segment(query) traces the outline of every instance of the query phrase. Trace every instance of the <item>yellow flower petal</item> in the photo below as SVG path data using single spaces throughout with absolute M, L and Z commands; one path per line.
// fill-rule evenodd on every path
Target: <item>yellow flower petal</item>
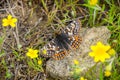
M 91 50 L 96 50 L 96 47 L 95 46 L 91 46 Z
M 16 25 L 14 23 L 10 23 L 10 26 L 14 28 Z
M 42 60 L 40 60 L 42 59 L 38 60 L 38 64 L 41 65 L 42 65 Z
M 98 62 L 99 60 L 100 59 L 95 57 L 94 60 L 94 62 Z
M 111 75 L 111 71 L 106 71 L 104 72 L 106 77 L 109 77 Z
M 18 19 L 14 18 L 12 20 L 13 23 L 17 22 L 17 20 Z
M 108 44 L 107 46 L 105 46 L 106 51 L 107 51 L 111 48 Z
M 28 52 L 25 54 L 28 56 L 30 56 L 30 53 Z
M 97 4 L 98 2 L 98 0 L 90 0 L 89 3 L 89 4 L 93 6 Z
M 9 14 L 7 18 L 10 19 L 12 18 L 12 15 Z
M 2 26 L 8 26 L 9 24 L 7 19 L 5 17 L 2 21 Z
M 1 21 L 3 22 L 7 22 L 7 19 L 5 18 Z
M 94 53 L 93 52 L 89 52 L 89 56 L 93 57 L 94 55 Z
M 80 80 L 88 80 L 83 77 L 81 77 Z
M 110 49 L 108 52 L 111 56 L 115 55 L 116 51 L 114 49 Z
M 9 24 L 5 22 L 1 24 L 3 25 L 1 26 L 7 27 L 5 26 L 9 26 Z
M 30 48 L 29 47 L 28 51 L 31 52 L 34 50 Z
M 98 61 L 105 62 L 105 58 L 102 58 Z
M 99 41 L 97 44 L 98 46 L 102 46 L 103 44 Z
M 81 77 L 80 80 L 84 80 L 84 77 Z
M 39 51 L 38 50 L 34 50 L 34 53 L 38 53 Z
M 105 58 L 110 58 L 111 56 L 107 53 L 103 56 L 105 56 Z
M 74 60 L 74 64 L 77 65 L 79 64 L 79 61 L 78 60 Z

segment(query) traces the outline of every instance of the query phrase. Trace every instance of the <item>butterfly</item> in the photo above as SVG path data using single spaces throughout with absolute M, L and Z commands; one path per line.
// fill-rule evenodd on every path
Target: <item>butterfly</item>
M 45 53 L 43 52 L 45 54 L 41 54 L 46 57 L 51 57 L 56 60 L 60 60 L 64 58 L 67 54 L 70 54 L 68 53 L 72 50 L 77 50 L 75 49 L 79 48 L 79 46 L 82 40 L 80 36 L 78 35 L 81 27 L 81 23 L 79 19 L 77 19 L 73 21 L 69 24 L 62 30 L 61 31 L 60 33 L 56 34 L 55 38 L 53 39 L 40 50 L 45 51 Z

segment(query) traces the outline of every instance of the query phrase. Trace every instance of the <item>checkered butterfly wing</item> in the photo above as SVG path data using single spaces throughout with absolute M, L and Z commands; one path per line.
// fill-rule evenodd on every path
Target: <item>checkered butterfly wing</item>
M 46 57 L 51 57 L 57 60 L 59 60 L 63 58 L 69 53 L 70 49 L 74 49 L 78 48 L 80 43 L 81 43 L 81 39 L 78 34 L 80 30 L 81 24 L 79 20 L 77 19 L 73 21 L 70 23 L 70 24 L 65 27 L 66 28 L 62 30 L 60 34 L 59 34 L 47 44 L 42 48 L 42 52 L 44 50 L 46 50 L 46 53 L 42 55 Z

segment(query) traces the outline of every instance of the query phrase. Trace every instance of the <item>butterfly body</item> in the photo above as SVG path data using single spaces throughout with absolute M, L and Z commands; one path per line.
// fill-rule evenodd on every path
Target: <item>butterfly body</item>
M 46 44 L 42 49 L 42 50 L 46 50 L 47 51 L 45 55 L 43 56 L 47 57 L 51 57 L 57 60 L 59 60 L 63 58 L 68 54 L 71 49 L 77 49 L 79 46 L 81 42 L 81 38 L 78 34 L 81 26 L 81 24 L 78 19 L 72 22 L 67 26 L 65 26 L 67 27 L 60 32 L 62 33 L 56 34 L 55 38 L 50 41 L 50 43 Z

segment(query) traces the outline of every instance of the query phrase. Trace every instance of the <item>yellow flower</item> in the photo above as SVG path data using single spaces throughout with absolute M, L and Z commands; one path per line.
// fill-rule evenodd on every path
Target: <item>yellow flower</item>
M 111 71 L 106 70 L 105 72 L 104 72 L 106 77 L 109 77 L 111 75 Z
M 17 18 L 12 18 L 12 15 L 8 15 L 8 17 L 7 18 L 3 18 L 2 22 L 2 26 L 6 26 L 5 27 L 10 25 L 10 26 L 14 28 L 16 26 L 15 23 L 17 22 Z
M 78 65 L 79 63 L 79 61 L 77 60 L 75 60 L 73 61 L 75 65 Z
M 104 62 L 106 60 L 104 59 L 109 59 L 110 57 L 110 56 L 107 52 L 110 48 L 110 46 L 109 45 L 105 45 L 100 42 L 98 42 L 97 45 L 93 46 L 91 46 L 92 52 L 89 52 L 89 56 L 94 57 L 94 61 L 97 62 L 99 61 Z
M 90 0 L 89 3 L 89 4 L 93 6 L 97 4 L 98 2 L 98 0 Z
M 81 77 L 80 80 L 88 80 L 83 77 Z
M 40 51 L 32 49 L 31 48 L 27 50 L 29 51 L 25 54 L 28 56 L 33 59 L 33 58 L 37 58 L 38 56 L 38 54 L 36 54 Z
M 116 54 L 114 53 L 116 53 L 114 49 L 111 49 L 107 52 L 112 56 Z
M 41 52 L 44 54 L 48 53 L 47 52 L 47 50 L 45 49 Z
M 38 60 L 38 64 L 41 65 L 42 65 L 42 60 L 40 60 L 42 59 Z

